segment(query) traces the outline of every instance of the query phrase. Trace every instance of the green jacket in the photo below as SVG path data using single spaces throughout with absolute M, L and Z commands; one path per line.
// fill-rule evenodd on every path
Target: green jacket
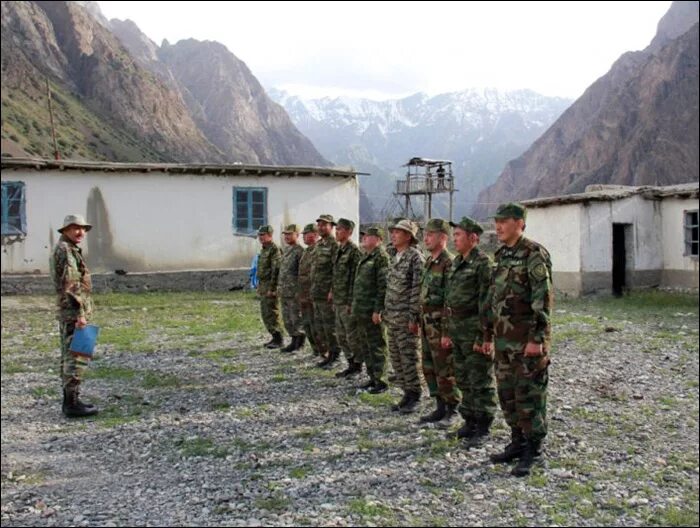
M 334 305 L 345 306 L 352 304 L 352 293 L 356 269 L 361 257 L 360 249 L 351 241 L 349 241 L 343 246 L 339 245 L 333 265 L 333 283 L 332 288 Z
M 80 248 L 66 237 L 62 235 L 54 248 L 50 261 L 50 267 L 51 275 L 57 296 L 58 318 L 60 322 L 74 322 L 80 317 L 89 318 L 93 310 L 93 304 L 91 296 L 92 287 L 90 273 Z
M 271 292 L 277 292 L 278 278 L 280 269 L 281 257 L 281 251 L 273 241 L 268 245 L 263 247 L 258 259 L 257 274 L 257 278 L 259 282 L 257 290 L 260 295 L 264 295 Z
M 298 290 L 299 266 L 302 255 L 304 251 L 300 245 L 294 244 L 285 248 L 282 254 L 278 282 L 278 287 L 279 295 L 284 298 L 293 298 L 297 296 Z
M 315 246 L 313 263 L 311 276 L 312 280 L 311 295 L 314 300 L 327 300 L 328 294 L 332 288 L 333 274 L 333 265 L 338 248 L 338 244 L 336 240 L 331 234 L 326 237 L 319 239 Z
M 362 255 L 357 266 L 353 287 L 352 312 L 354 316 L 367 316 L 373 313 L 381 313 L 384 309 L 384 303 L 386 290 L 388 263 L 389 258 L 384 249 L 380 246 L 369 253 Z
M 305 247 L 299 262 L 298 285 L 297 293 L 299 302 L 304 303 L 311 303 L 312 301 L 311 293 L 312 281 L 311 274 L 312 270 L 315 245 L 314 246 Z

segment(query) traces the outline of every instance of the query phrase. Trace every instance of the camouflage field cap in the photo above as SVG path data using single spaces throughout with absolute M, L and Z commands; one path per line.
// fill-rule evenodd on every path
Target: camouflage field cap
M 412 237 L 415 242 L 417 239 L 417 232 L 418 230 L 416 225 L 412 221 L 405 219 L 400 221 L 391 227 L 390 230 L 400 230 L 408 232 Z
M 303 232 L 303 234 L 312 233 L 317 233 L 317 228 L 315 224 L 308 224 L 304 227 Z
M 337 223 L 337 226 L 342 227 L 349 230 L 354 230 L 355 226 L 355 223 L 351 220 L 343 218 L 340 218 Z
M 376 227 L 368 227 L 364 232 L 365 236 L 375 236 L 384 239 L 385 235 L 383 229 Z
M 273 235 L 273 227 L 270 225 L 263 225 L 261 226 L 260 226 L 257 232 L 258 235 L 267 234 Z
M 493 218 L 498 219 L 505 219 L 509 218 L 520 219 L 526 220 L 526 210 L 524 206 L 518 203 L 514 203 L 510 202 L 512 203 L 503 204 L 499 206 Z
M 317 217 L 317 222 L 321 221 L 329 223 L 333 225 L 336 225 L 336 223 L 333 216 L 329 214 L 321 214 L 318 219 Z
M 459 228 L 467 232 L 474 233 L 478 235 L 482 234 L 484 230 L 480 224 L 474 220 L 468 217 L 463 217 L 458 223 L 450 222 L 450 225 L 455 228 Z
M 282 232 L 283 234 L 298 233 L 299 233 L 299 227 L 295 224 L 290 224 L 286 226 Z
M 446 220 L 438 218 L 433 218 L 428 221 L 425 228 L 425 231 L 432 232 L 441 232 L 449 235 L 451 230 L 449 226 L 455 224 L 448 223 Z
M 72 225 L 76 225 L 82 227 L 84 227 L 86 231 L 90 231 L 92 229 L 92 225 L 88 224 L 85 220 L 83 216 L 78 214 L 68 214 L 64 219 L 63 226 L 57 232 L 62 233 L 64 229 Z

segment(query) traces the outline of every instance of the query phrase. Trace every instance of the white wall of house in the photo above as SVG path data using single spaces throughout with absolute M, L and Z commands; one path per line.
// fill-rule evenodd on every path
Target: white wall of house
M 260 247 L 255 238 L 235 235 L 233 231 L 233 187 L 267 187 L 268 222 L 276 229 L 275 240 L 280 243 L 282 226 L 289 223 L 303 224 L 314 222 L 319 214 L 325 213 L 359 222 L 359 187 L 355 178 L 331 177 L 259 177 L 89 171 L 27 170 L 3 171 L 2 181 L 21 181 L 25 182 L 27 233 L 25 239 L 4 245 L 2 249 L 2 273 L 47 272 L 51 248 L 60 235 L 56 232 L 66 214 L 79 213 L 95 224 L 84 245 L 93 271 L 110 271 L 121 268 L 133 272 L 168 271 L 246 267 Z
M 528 209 L 525 236 L 541 244 L 549 251 L 552 258 L 553 271 L 560 272 L 579 272 L 581 268 L 581 218 L 582 208 L 580 204 L 568 204 L 556 206 Z
M 662 224 L 662 230 L 664 243 L 663 254 L 664 277 L 662 282 L 664 286 L 677 286 L 693 288 L 698 288 L 699 274 L 698 257 L 686 255 L 685 240 L 685 211 L 698 211 L 699 204 L 697 199 L 679 198 L 666 198 L 661 203 L 661 207 L 663 219 Z

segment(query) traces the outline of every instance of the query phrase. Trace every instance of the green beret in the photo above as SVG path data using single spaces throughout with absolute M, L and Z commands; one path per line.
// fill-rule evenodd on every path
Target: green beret
M 265 234 L 273 234 L 273 227 L 270 225 L 264 225 L 259 227 L 258 232 L 257 230 L 258 235 Z
M 317 217 L 317 222 L 321 221 L 332 224 L 332 225 L 336 225 L 336 223 L 333 216 L 329 214 L 321 214 L 318 219 Z
M 348 219 L 342 218 L 340 218 L 337 223 L 338 226 L 351 230 L 354 230 L 355 224 L 354 222 Z
M 450 222 L 450 225 L 455 228 L 459 228 L 465 230 L 463 231 L 474 233 L 478 235 L 482 234 L 484 230 L 480 224 L 474 220 L 468 217 L 462 217 L 459 223 Z
M 520 219 L 526 220 L 526 210 L 524 206 L 518 203 L 507 203 L 499 206 L 496 213 L 492 218 L 499 219 L 505 219 L 509 218 Z
M 315 233 L 317 232 L 317 228 L 315 224 L 308 224 L 304 227 L 303 232 L 303 234 L 311 233 Z
M 384 230 L 380 228 L 376 227 L 370 227 L 366 229 L 365 234 L 367 236 L 376 236 L 380 238 L 384 239 Z
M 425 228 L 425 231 L 430 232 L 441 232 L 450 235 L 450 223 L 443 219 L 437 218 L 433 218 L 428 221 Z

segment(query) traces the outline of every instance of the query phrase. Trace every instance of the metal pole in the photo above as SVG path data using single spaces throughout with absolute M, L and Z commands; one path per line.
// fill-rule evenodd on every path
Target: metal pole
M 48 78 L 46 78 L 46 87 L 47 91 L 48 107 L 49 111 L 51 132 L 52 136 L 54 151 L 54 156 L 55 160 L 60 160 L 60 156 L 57 145 L 54 123 L 52 107 L 52 101 Z

